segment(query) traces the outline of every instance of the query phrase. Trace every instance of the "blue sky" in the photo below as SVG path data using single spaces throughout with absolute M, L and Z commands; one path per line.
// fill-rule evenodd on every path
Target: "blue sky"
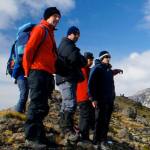
M 19 26 L 25 23 L 30 22 L 38 23 L 42 17 L 44 9 L 50 6 L 55 6 L 60 9 L 62 16 L 61 20 L 58 26 L 58 29 L 55 34 L 57 45 L 59 45 L 62 37 L 66 35 L 67 29 L 72 25 L 78 26 L 81 32 L 81 36 L 78 42 L 77 41 L 77 46 L 80 48 L 82 53 L 86 51 L 90 51 L 94 53 L 95 58 L 97 58 L 100 51 L 103 50 L 108 50 L 112 55 L 112 62 L 113 68 L 121 68 L 125 71 L 123 75 L 119 75 L 115 77 L 116 89 L 117 95 L 125 93 L 124 94 L 128 96 L 134 94 L 138 91 L 150 87 L 150 79 L 149 81 L 150 73 L 150 61 L 149 63 L 150 54 L 150 0 L 92 0 L 75 0 L 36 0 L 32 1 L 28 0 L 1 0 L 0 3 L 0 42 L 1 46 L 0 53 L 0 108 L 4 108 L 15 104 L 18 99 L 18 95 L 19 93 L 16 85 L 14 85 L 12 79 L 5 75 L 6 64 L 9 54 L 9 48 L 15 38 L 16 33 Z

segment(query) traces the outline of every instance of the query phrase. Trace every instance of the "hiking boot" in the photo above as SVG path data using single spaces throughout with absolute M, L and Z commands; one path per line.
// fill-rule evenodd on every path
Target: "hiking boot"
M 47 147 L 46 144 L 41 143 L 37 141 L 27 140 L 25 142 L 25 146 L 31 148 L 38 150 L 46 150 Z
M 77 145 L 78 148 L 86 149 L 90 149 L 91 147 L 91 150 L 93 146 L 91 141 L 89 140 L 82 140 L 78 142 Z
M 94 141 L 93 144 L 94 149 L 96 150 L 100 150 L 100 142 L 98 142 Z
M 103 150 L 111 150 L 111 145 L 114 144 L 110 141 L 102 141 L 100 144 L 100 149 Z
M 76 142 L 79 138 L 79 134 L 77 133 L 72 129 L 67 129 L 62 133 L 66 136 L 64 138 L 68 140 L 70 142 Z
M 79 138 L 79 134 L 77 134 L 77 133 L 73 131 L 69 131 L 67 134 L 67 140 L 68 140 L 72 142 L 76 142 Z

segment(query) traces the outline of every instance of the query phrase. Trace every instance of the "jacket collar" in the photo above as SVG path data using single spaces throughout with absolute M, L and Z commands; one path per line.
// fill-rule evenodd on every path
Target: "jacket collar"
M 54 26 L 50 25 L 46 20 L 42 19 L 40 22 L 40 24 L 44 26 L 50 30 L 48 31 L 54 31 L 55 30 Z
M 98 59 L 95 60 L 95 65 L 99 65 L 105 68 L 110 68 L 111 70 L 112 66 L 111 64 L 105 64 L 103 63 Z

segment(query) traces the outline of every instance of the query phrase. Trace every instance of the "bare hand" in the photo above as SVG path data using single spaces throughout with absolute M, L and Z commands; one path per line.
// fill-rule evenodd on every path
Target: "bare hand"
M 93 101 L 92 104 L 92 105 L 95 109 L 97 106 L 97 101 Z

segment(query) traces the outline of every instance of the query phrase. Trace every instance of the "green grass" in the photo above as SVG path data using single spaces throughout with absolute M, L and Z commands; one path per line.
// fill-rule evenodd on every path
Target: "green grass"
M 134 102 L 134 101 L 129 99 L 125 97 L 116 97 L 115 103 L 117 103 L 118 104 L 120 109 L 123 109 L 129 107 L 133 108 L 133 107 L 137 109 L 137 114 L 147 119 L 148 122 L 150 122 L 150 108 L 148 108 L 144 106 L 143 107 L 140 103 Z

